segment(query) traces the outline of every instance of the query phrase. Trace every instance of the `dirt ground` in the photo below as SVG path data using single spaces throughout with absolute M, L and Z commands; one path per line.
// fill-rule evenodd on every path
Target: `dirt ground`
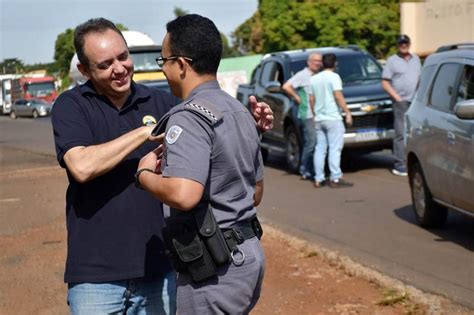
M 65 300 L 66 286 L 63 282 L 64 263 L 66 252 L 66 233 L 63 211 L 66 180 L 64 172 L 56 166 L 50 157 L 35 156 L 25 160 L 25 153 L 2 148 L 0 178 L 0 314 L 69 314 Z M 474 314 L 471 310 L 465 309 L 443 298 L 426 295 L 375 273 L 346 259 L 342 259 L 333 253 L 285 234 L 266 224 L 263 243 L 267 260 L 262 296 L 252 314 Z

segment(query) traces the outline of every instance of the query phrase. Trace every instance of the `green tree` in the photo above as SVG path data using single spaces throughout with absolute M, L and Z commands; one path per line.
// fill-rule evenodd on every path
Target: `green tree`
M 188 11 L 176 6 L 175 6 L 173 11 L 175 15 L 175 17 L 178 17 L 183 16 L 189 13 Z
M 381 58 L 394 51 L 394 39 L 399 30 L 399 2 L 395 0 L 355 0 L 351 1 L 337 0 L 289 0 L 261 0 L 257 12 L 234 31 L 232 35 L 233 45 L 243 53 L 263 53 L 275 51 L 326 46 L 336 46 L 356 44 L 374 54 L 377 58 Z
M 20 59 L 16 58 L 8 58 L 3 60 L 0 64 L 0 70 L 2 74 L 15 74 L 20 73 L 24 71 L 24 64 Z

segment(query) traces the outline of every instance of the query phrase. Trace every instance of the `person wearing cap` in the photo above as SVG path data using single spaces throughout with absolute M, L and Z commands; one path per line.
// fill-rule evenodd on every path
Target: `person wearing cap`
M 388 59 L 382 74 L 382 85 L 385 91 L 389 94 L 392 99 L 393 104 L 394 126 L 395 136 L 393 140 L 393 152 L 395 159 L 394 167 L 392 173 L 399 176 L 407 176 L 407 170 L 405 160 L 405 147 L 403 135 L 404 131 L 404 116 L 414 96 L 418 81 L 421 69 L 421 63 L 419 57 L 409 51 L 411 43 L 410 39 L 407 35 L 403 34 L 397 37 L 397 44 L 398 52 L 390 57 Z

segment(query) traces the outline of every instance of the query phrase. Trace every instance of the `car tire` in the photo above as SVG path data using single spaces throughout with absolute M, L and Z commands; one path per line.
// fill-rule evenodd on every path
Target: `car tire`
M 447 219 L 448 212 L 446 207 L 442 206 L 434 201 L 431 193 L 428 187 L 422 170 L 420 164 L 416 162 L 410 169 L 409 176 L 414 213 L 417 221 L 420 226 L 424 228 L 438 228 L 443 226 Z
M 286 136 L 286 157 L 287 167 L 290 173 L 298 173 L 299 171 L 301 152 L 301 145 L 298 138 L 295 127 L 291 124 L 287 129 L 285 134 Z
M 34 116 L 31 116 L 35 119 L 39 117 L 39 113 L 35 110 L 33 110 L 32 115 Z
M 12 119 L 16 119 L 17 117 L 16 113 L 13 111 L 11 111 L 10 114 L 10 118 Z

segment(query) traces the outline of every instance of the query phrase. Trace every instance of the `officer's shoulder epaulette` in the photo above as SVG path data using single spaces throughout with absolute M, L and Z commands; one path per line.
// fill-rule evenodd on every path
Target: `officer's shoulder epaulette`
M 218 109 L 214 106 L 208 102 L 202 99 L 197 98 L 191 100 L 184 104 L 184 109 L 190 111 L 204 119 L 213 126 L 217 124 L 223 117 L 223 113 Z
M 207 122 L 210 126 L 214 126 L 220 122 L 223 117 L 223 113 L 214 106 L 208 102 L 202 99 L 193 99 L 186 102 L 187 103 L 182 103 L 174 107 L 166 114 L 161 118 L 152 132 L 152 136 L 156 136 L 160 134 L 165 131 L 167 122 L 172 115 L 178 112 L 183 111 L 189 111 L 195 114 L 202 119 Z

